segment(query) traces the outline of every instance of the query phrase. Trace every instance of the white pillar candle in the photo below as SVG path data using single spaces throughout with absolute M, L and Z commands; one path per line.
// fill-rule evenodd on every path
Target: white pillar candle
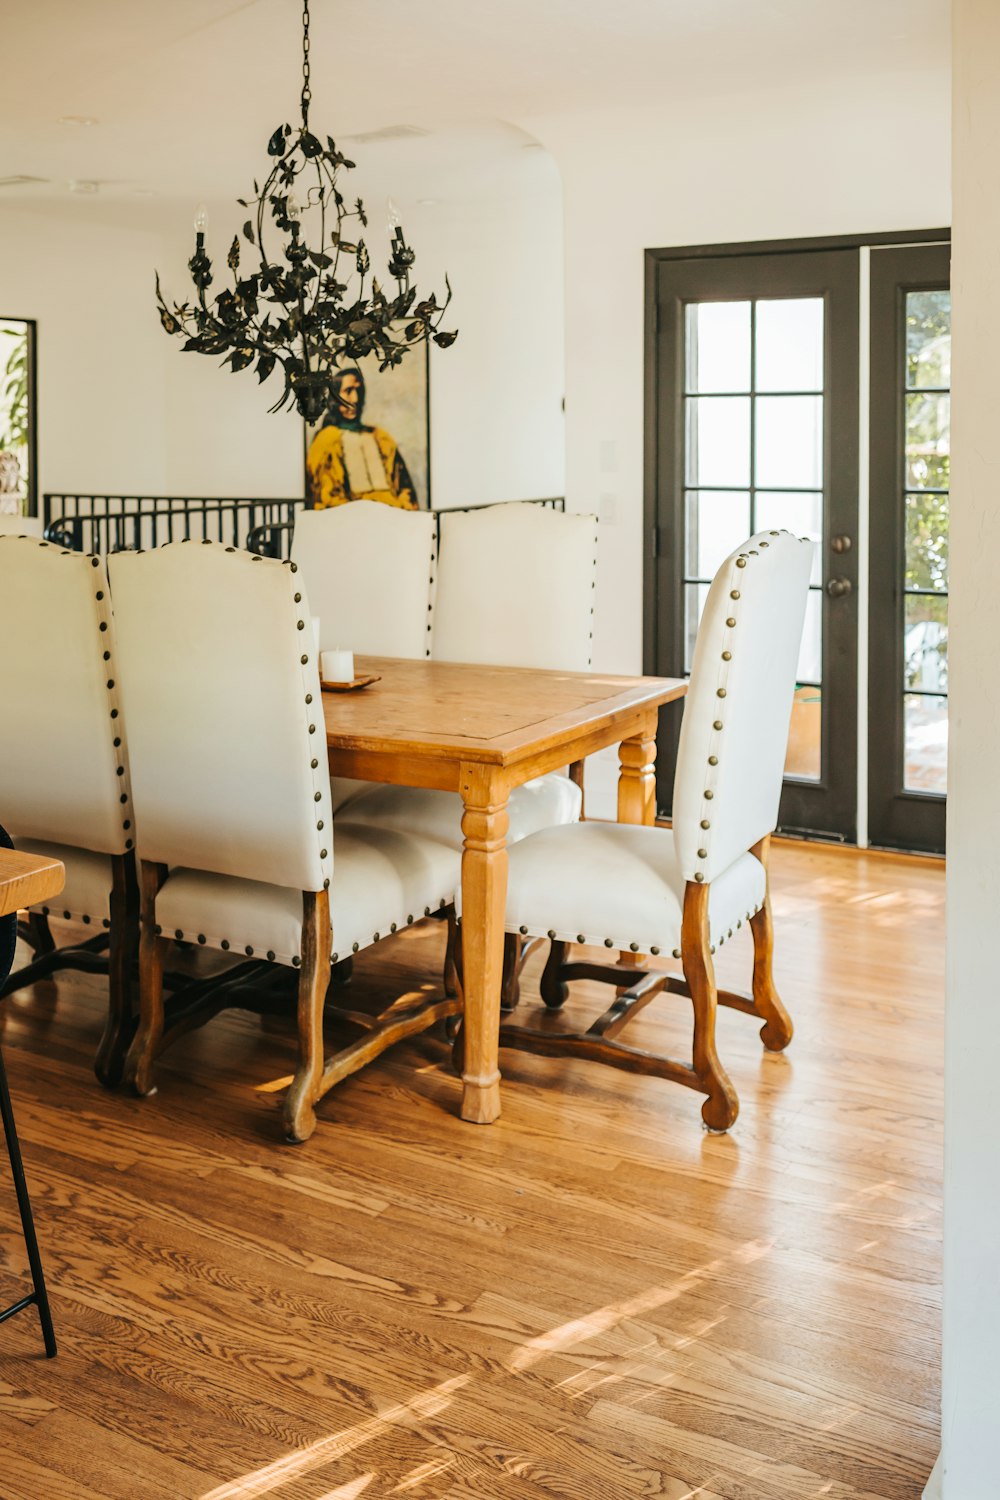
M 328 682 L 343 683 L 353 681 L 355 676 L 353 651 L 335 649 L 321 652 L 321 671 L 322 679 Z
M 315 648 L 318 652 L 320 648 L 320 634 L 321 622 L 320 617 L 313 616 L 312 619 L 312 627 L 313 631 Z

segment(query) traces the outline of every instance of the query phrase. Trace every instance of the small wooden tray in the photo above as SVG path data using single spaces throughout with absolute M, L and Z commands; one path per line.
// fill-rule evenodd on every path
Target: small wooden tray
M 360 675 L 349 682 L 332 682 L 321 679 L 321 690 L 331 692 L 344 692 L 362 688 L 381 680 L 380 675 L 374 674 Z

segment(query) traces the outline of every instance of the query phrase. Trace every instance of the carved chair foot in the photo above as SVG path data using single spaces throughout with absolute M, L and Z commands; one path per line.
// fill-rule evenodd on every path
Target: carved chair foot
M 312 1095 L 313 1091 L 309 1078 L 299 1076 L 292 1084 L 285 1099 L 283 1109 L 283 1123 L 286 1141 L 291 1144 L 304 1144 L 315 1131 L 317 1122 Z
M 779 1001 L 774 1012 L 760 1031 L 761 1039 L 766 1049 L 773 1052 L 780 1052 L 787 1048 L 793 1038 L 794 1031 L 793 1024 Z
M 109 1020 L 102 1037 L 95 1060 L 95 1074 L 100 1083 L 107 1088 L 116 1088 L 122 1081 L 124 1075 L 130 1028 L 123 1028 Z
M 718 1076 L 712 1080 L 711 1090 L 702 1107 L 702 1118 L 708 1130 L 718 1133 L 725 1133 L 735 1122 L 739 1113 L 739 1099 L 730 1081 L 720 1066 Z
M 148 1097 L 157 1091 L 154 1068 L 155 1045 L 140 1033 L 126 1059 L 124 1070 L 124 1080 L 137 1096 Z

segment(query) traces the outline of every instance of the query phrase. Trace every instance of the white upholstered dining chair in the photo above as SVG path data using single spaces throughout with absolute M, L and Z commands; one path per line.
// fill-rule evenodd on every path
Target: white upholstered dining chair
M 792 1025 L 774 987 L 766 853 L 776 823 L 813 544 L 782 531 L 756 535 L 725 560 L 711 585 L 700 624 L 682 725 L 675 778 L 672 829 L 588 822 L 542 830 L 510 850 L 506 926 L 509 944 L 529 935 L 548 937 L 552 945 L 541 983 L 542 999 L 553 1010 L 567 999 L 567 982 L 580 977 L 612 983 L 623 992 L 584 1034 L 503 1024 L 500 1043 L 549 1055 L 573 1055 L 675 1080 L 707 1095 L 701 1114 L 709 1128 L 725 1131 L 737 1117 L 740 1102 L 715 1048 L 716 1005 L 729 1005 L 760 1018 L 765 1047 L 780 1051 L 791 1041 Z M 690 997 L 695 1017 L 691 1065 L 626 1046 L 616 1039 L 629 1020 L 663 990 Z M 712 955 L 746 923 L 755 943 L 751 994 L 717 991 Z M 671 954 L 682 962 L 683 977 L 621 963 L 566 962 L 567 947 L 576 942 L 639 955 Z
M 334 507 L 299 511 L 295 522 L 291 556 L 297 565 L 314 615 L 320 619 L 320 649 L 346 649 L 356 653 L 416 659 L 430 656 L 436 541 L 435 517 L 430 512 L 414 512 L 371 501 L 357 501 Z M 358 793 L 368 791 L 370 783 L 336 776 L 331 783 L 334 812 L 340 812 Z
M 306 509 L 296 516 L 291 557 L 297 563 L 313 613 L 321 620 L 321 649 L 341 648 L 364 654 L 423 659 L 430 654 L 432 600 L 435 570 L 436 526 L 432 513 L 407 511 L 376 502 L 358 501 L 325 509 Z
M 120 676 L 130 732 L 141 863 L 140 1026 L 126 1063 L 126 1076 L 140 1094 L 154 1089 L 154 1058 L 173 1037 L 194 1024 L 195 993 L 178 992 L 176 1027 L 162 1001 L 162 969 L 169 942 L 178 939 L 298 970 L 299 1064 L 283 1108 L 288 1139 L 303 1142 L 315 1127 L 315 1104 L 332 1086 L 402 1035 L 413 1034 L 458 1009 L 455 1000 L 428 1001 L 404 1016 L 395 1008 L 390 1026 L 324 1060 L 323 1011 L 332 963 L 453 902 L 460 866 L 453 848 L 399 831 L 333 824 L 323 708 L 307 598 L 296 563 L 265 559 L 214 543 L 191 542 L 112 556 L 110 568 L 120 643 Z M 245 990 L 219 991 L 207 986 L 199 1019 L 209 1019 L 229 999 L 244 1004 Z
M 70 551 L 33 537 L 0 533 L 0 635 L 17 645 L 5 654 L 0 722 L 0 815 L 21 850 L 58 857 L 66 868 L 65 887 L 55 904 L 34 910 L 21 934 L 35 950 L 35 960 L 9 977 L 2 990 L 7 994 L 65 967 L 109 974 L 108 1013 L 95 1064 L 97 1076 L 108 1085 L 119 1082 L 132 1021 L 131 983 L 138 938 L 138 907 L 134 847 L 135 836 L 124 723 L 119 696 L 116 642 L 104 565 L 98 557 Z M 85 941 L 56 948 L 49 928 L 50 915 L 95 929 Z
M 597 517 L 569 514 L 527 503 L 510 503 L 440 515 L 441 540 L 433 615 L 432 652 L 433 659 L 578 672 L 590 670 L 597 557 Z M 421 788 L 371 786 L 350 803 L 351 820 L 403 828 L 462 847 L 462 800 L 454 793 Z M 582 779 L 551 772 L 511 791 L 507 840 L 511 844 L 542 828 L 578 821 L 582 807 Z

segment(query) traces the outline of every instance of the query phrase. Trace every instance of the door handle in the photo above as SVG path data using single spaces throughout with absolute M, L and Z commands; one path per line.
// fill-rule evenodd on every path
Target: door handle
M 846 597 L 854 591 L 851 579 L 841 577 L 839 578 L 831 578 L 826 584 L 826 592 L 831 599 Z
M 841 554 L 845 553 L 851 550 L 853 544 L 851 536 L 844 534 L 833 536 L 831 543 L 831 547 L 834 553 Z

